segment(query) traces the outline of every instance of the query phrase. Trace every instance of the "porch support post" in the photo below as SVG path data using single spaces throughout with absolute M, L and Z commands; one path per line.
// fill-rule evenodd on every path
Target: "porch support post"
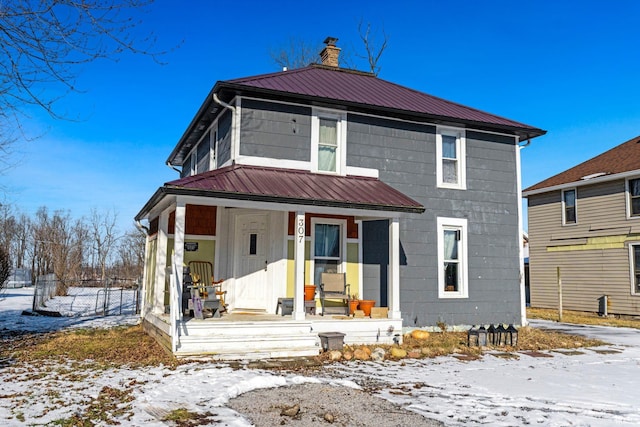
M 178 200 L 175 213 L 174 252 L 172 267 L 173 279 L 171 282 L 172 286 L 170 292 L 170 311 L 172 334 L 172 348 L 175 353 L 179 342 L 179 330 L 178 326 L 179 322 L 182 318 L 182 295 L 183 273 L 185 223 L 186 209 L 184 201 Z
M 156 269 L 153 293 L 154 297 L 154 312 L 157 314 L 164 314 L 164 295 L 166 279 L 167 250 L 168 238 L 168 224 L 169 212 L 165 211 L 160 214 L 159 219 L 157 243 L 156 262 Z
M 306 229 L 305 218 L 305 212 L 297 211 L 295 221 L 294 261 L 294 276 L 295 280 L 294 287 L 294 303 L 293 320 L 305 320 L 304 297 L 304 276 L 305 254 L 305 233 Z
M 148 303 L 152 302 L 147 300 L 147 288 L 149 285 L 149 270 L 147 267 L 149 263 L 149 254 L 150 238 L 147 232 L 145 230 L 145 248 L 143 276 L 142 281 L 142 285 L 139 291 L 138 300 L 139 301 L 140 317 L 144 318 Z M 155 272 L 151 272 L 151 275 L 155 276 Z
M 388 300 L 390 309 L 388 315 L 389 319 L 401 319 L 400 302 L 400 281 L 399 277 L 400 255 L 399 228 L 399 218 L 392 218 L 389 222 L 389 255 Z

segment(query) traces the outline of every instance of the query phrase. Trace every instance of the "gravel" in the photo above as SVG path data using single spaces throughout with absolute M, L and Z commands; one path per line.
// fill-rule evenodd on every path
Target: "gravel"
M 288 426 L 310 426 L 319 427 L 324 425 L 347 426 L 351 427 L 366 426 L 389 427 L 422 426 L 437 427 L 444 426 L 441 422 L 425 418 L 421 415 L 403 408 L 388 401 L 360 390 L 347 387 L 313 383 L 309 383 L 273 389 L 263 389 L 251 391 L 231 400 L 227 405 L 244 416 L 257 427 Z M 299 411 L 294 415 L 295 405 L 299 405 Z

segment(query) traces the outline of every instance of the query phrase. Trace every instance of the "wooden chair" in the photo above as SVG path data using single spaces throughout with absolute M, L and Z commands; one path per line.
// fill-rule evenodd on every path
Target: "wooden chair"
M 199 292 L 200 296 L 207 300 L 219 300 L 220 312 L 226 312 L 225 298 L 227 291 L 222 289 L 222 284 L 224 280 L 215 281 L 213 274 L 213 266 L 211 262 L 205 261 L 189 261 L 189 267 L 194 286 Z
M 320 295 L 320 299 L 322 310 L 322 315 L 324 315 L 326 311 L 326 299 L 335 300 L 339 300 L 345 303 L 345 308 L 339 307 L 344 314 L 349 315 L 349 298 L 350 300 L 349 289 L 350 285 L 346 283 L 346 273 L 321 273 Z

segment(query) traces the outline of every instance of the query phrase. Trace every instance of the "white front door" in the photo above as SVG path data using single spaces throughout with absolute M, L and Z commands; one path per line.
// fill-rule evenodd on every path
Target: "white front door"
M 235 302 L 234 307 L 239 309 L 266 310 L 269 286 L 267 273 L 268 263 L 268 214 L 246 214 L 236 216 L 235 251 L 235 281 L 234 288 Z

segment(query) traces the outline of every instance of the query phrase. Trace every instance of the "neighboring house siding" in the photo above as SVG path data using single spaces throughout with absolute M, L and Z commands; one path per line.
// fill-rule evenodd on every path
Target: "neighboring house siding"
M 311 131 L 311 108 L 247 99 L 243 99 L 242 106 L 240 155 L 304 161 L 310 161 Z
M 528 196 L 530 260 L 531 307 L 558 308 L 558 285 L 557 268 L 559 267 L 562 280 L 563 308 L 582 311 L 599 311 L 598 299 L 604 295 L 609 297 L 609 312 L 620 314 L 640 314 L 640 296 L 632 295 L 628 243 L 640 241 L 640 219 L 626 219 L 625 183 L 623 179 L 597 184 L 577 187 L 577 221 L 575 225 L 562 225 L 561 191 L 557 191 Z
M 232 116 L 229 111 L 225 111 L 219 119 L 218 126 L 218 144 L 217 163 L 217 167 L 220 167 L 231 159 L 232 120 Z
M 406 325 L 434 325 L 438 322 L 449 324 L 520 323 L 520 312 L 518 203 L 516 188 L 516 163 L 514 139 L 483 133 L 466 131 L 467 169 L 467 190 L 450 190 L 436 188 L 435 126 L 380 119 L 348 114 L 347 165 L 379 169 L 380 179 L 423 204 L 426 208 L 425 214 L 404 216 L 400 222 L 401 236 L 401 311 Z M 436 217 L 467 218 L 469 230 L 468 240 L 469 298 L 447 299 L 438 297 L 437 223 Z M 364 227 L 365 241 L 368 233 L 388 233 L 386 222 L 376 222 Z M 364 266 L 365 280 L 375 280 L 375 263 Z M 374 256 L 367 251 L 376 251 L 380 248 L 363 245 L 364 260 Z

